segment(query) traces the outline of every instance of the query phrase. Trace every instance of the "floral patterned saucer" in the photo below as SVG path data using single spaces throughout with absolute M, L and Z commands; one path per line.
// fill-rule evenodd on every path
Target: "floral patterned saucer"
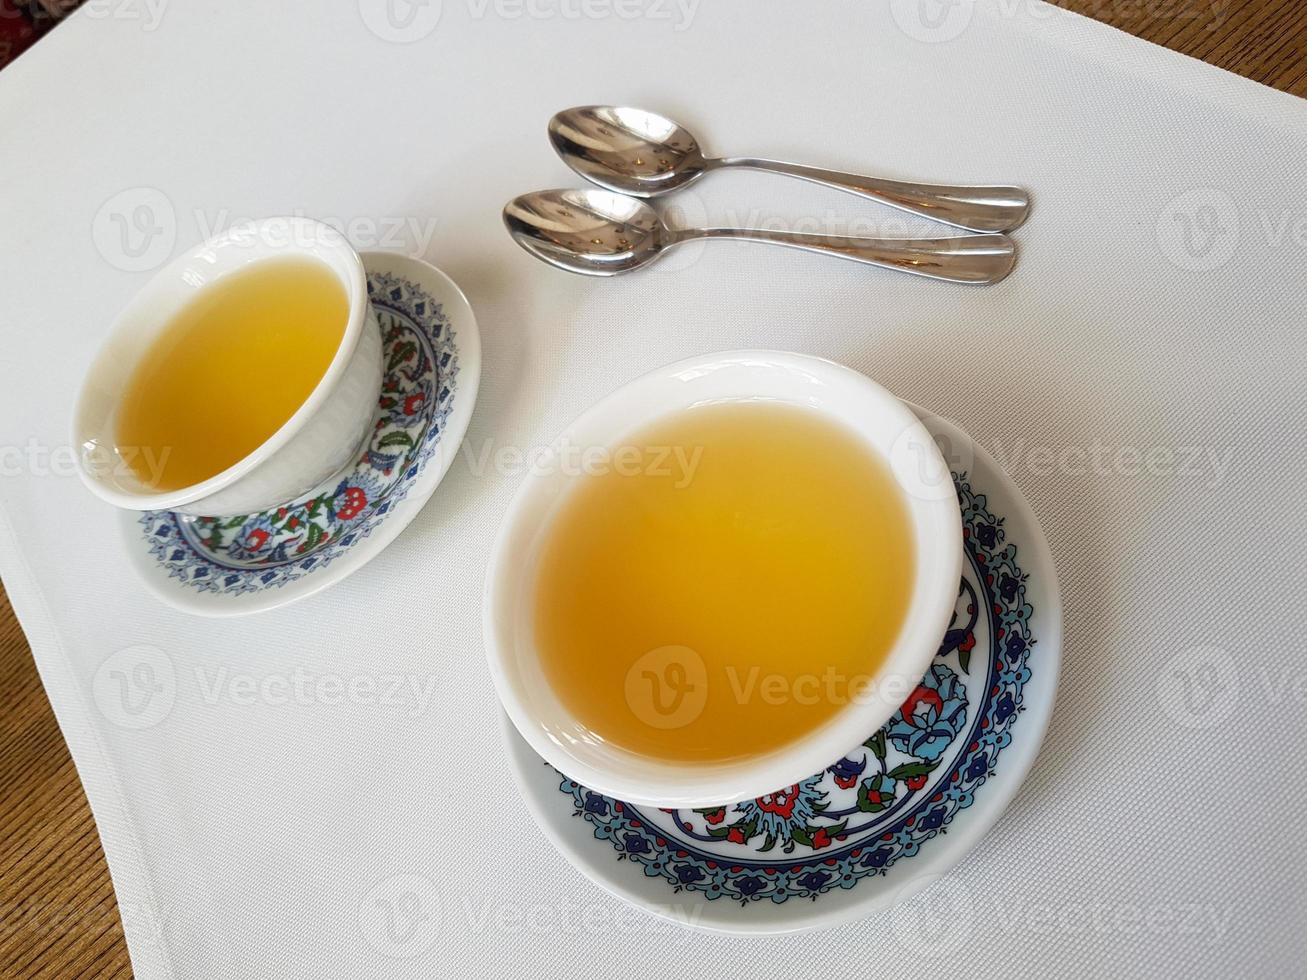
M 994 823 L 1032 765 L 1051 712 L 1060 660 L 1061 603 L 1052 558 L 1036 520 L 1016 487 L 991 458 L 951 423 L 915 409 L 949 460 L 963 515 L 965 558 L 953 619 L 930 669 L 890 722 L 822 771 L 766 796 L 721 807 L 669 811 L 634 805 L 600 795 L 558 773 L 537 757 L 505 718 L 502 726 L 521 791 L 539 826 L 581 871 L 625 900 L 692 927 L 731 933 L 791 932 L 848 922 L 907 898 L 953 866 Z
M 480 341 L 472 310 L 458 287 L 439 270 L 420 260 L 383 252 L 363 253 L 370 297 L 383 335 L 383 378 L 374 431 L 352 470 L 303 497 L 272 510 L 231 518 L 190 517 L 167 511 L 123 515 L 130 553 L 149 587 L 172 605 L 203 615 L 236 615 L 265 610 L 305 597 L 339 581 L 374 557 L 415 517 L 451 465 L 469 423 L 480 377 Z

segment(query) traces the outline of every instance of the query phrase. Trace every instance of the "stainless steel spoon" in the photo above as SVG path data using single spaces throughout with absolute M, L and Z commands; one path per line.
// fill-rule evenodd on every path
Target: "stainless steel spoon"
M 514 198 L 504 209 L 504 223 L 519 245 L 545 262 L 574 273 L 597 276 L 610 276 L 638 269 L 656 260 L 666 249 L 692 240 L 729 238 L 774 243 L 946 281 L 962 283 L 994 283 L 1006 277 L 1015 262 L 1015 243 L 1004 234 L 989 234 L 933 239 L 879 239 L 827 236 L 778 231 L 719 228 L 692 230 L 669 229 L 650 206 L 633 198 L 602 190 L 546 190 Z
M 570 167 L 594 184 L 621 193 L 648 199 L 686 186 L 708 171 L 728 167 L 742 167 L 781 173 L 867 197 L 942 223 L 979 232 L 1009 232 L 1023 223 L 1029 211 L 1029 195 L 1022 188 L 1011 186 L 933 185 L 862 176 L 779 161 L 748 157 L 706 158 L 692 134 L 668 118 L 633 107 L 585 106 L 561 111 L 549 121 L 549 137 L 557 152 Z

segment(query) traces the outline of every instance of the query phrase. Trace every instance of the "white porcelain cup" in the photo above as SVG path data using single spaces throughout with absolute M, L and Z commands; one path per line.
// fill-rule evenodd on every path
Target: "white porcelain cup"
M 252 513 L 275 507 L 306 494 L 350 467 L 372 427 L 382 376 L 381 338 L 376 316 L 369 302 L 363 262 L 342 234 L 327 225 L 304 217 L 275 217 L 240 224 L 185 253 L 154 276 L 121 313 L 86 376 L 74 410 L 72 436 L 83 481 L 96 495 L 119 507 L 137 510 L 172 510 L 191 515 L 228 516 Z M 317 260 L 338 277 L 348 300 L 348 321 L 336 353 L 318 384 L 289 420 L 252 453 L 210 479 L 184 488 L 160 492 L 141 479 L 126 459 L 115 442 L 116 415 L 127 386 L 139 362 L 178 311 L 215 282 L 252 264 L 293 256 Z
M 739 351 L 697 357 L 653 371 L 609 395 L 578 418 L 554 442 L 551 455 L 528 475 L 506 513 L 489 565 L 484 602 L 484 635 L 490 667 L 503 707 L 517 729 L 540 756 L 570 778 L 601 793 L 638 804 L 670 808 L 716 806 L 768 794 L 820 772 L 878 730 L 919 684 L 948 626 L 958 593 L 962 558 L 961 516 L 956 491 L 940 449 L 916 416 L 893 395 L 858 372 L 820 358 L 773 351 Z M 779 749 L 729 762 L 706 764 L 674 763 L 633 753 L 594 737 L 565 707 L 543 672 L 533 641 L 534 598 L 539 552 L 557 506 L 576 480 L 587 478 L 574 467 L 548 464 L 587 446 L 612 451 L 626 438 L 657 418 L 704 403 L 761 399 L 808 407 L 851 430 L 888 463 L 903 495 L 917 556 L 908 609 L 899 636 L 870 683 L 817 729 Z M 794 653 L 820 662 L 820 650 Z M 747 752 L 748 732 L 740 732 L 738 745 Z M 633 724 L 642 713 L 633 707 Z

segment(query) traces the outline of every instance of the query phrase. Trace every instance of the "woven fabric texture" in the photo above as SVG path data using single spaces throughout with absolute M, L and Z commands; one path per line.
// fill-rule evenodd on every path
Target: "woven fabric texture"
M 0 131 L 26 135 L 0 142 L 0 332 L 0 568 L 85 783 L 114 878 L 139 978 L 673 975 L 976 977 L 1295 975 L 1307 953 L 1304 863 L 1307 691 L 1303 663 L 1307 186 L 1307 104 L 1038 3 L 945 4 L 715 0 L 435 1 L 396 18 L 374 0 L 328 5 L 191 0 L 150 21 L 81 11 L 0 77 Z M 1046 528 L 1061 576 L 1066 610 L 1063 678 L 1047 742 L 1027 784 L 995 829 L 956 870 L 900 911 L 823 934 L 749 941 L 685 932 L 623 907 L 572 869 L 538 832 L 511 785 L 481 646 L 480 599 L 488 546 L 522 471 L 518 452 L 542 444 L 597 397 L 653 366 L 696 353 L 747 346 L 793 349 L 840 360 L 969 430 L 1016 479 Z M 462 455 L 420 517 L 364 571 L 310 600 L 254 618 L 202 622 L 146 593 L 129 566 L 119 516 L 85 491 L 67 465 L 70 399 L 114 315 L 167 257 L 240 218 L 296 212 L 338 222 L 358 245 L 419 253 L 458 280 L 478 313 L 485 351 L 481 396 Z M 526 257 L 502 230 L 499 208 L 524 190 L 579 183 L 550 152 L 543 124 L 557 108 L 594 101 L 648 105 L 685 122 L 714 150 L 927 180 L 1023 183 L 1035 196 L 1014 275 L 996 288 L 955 287 L 759 244 L 687 246 L 647 273 L 604 282 L 568 276 Z M 668 220 L 894 235 L 930 228 L 870 203 L 777 176 L 714 174 L 667 204 Z M 394 908 L 395 881 L 412 884 L 426 904 Z

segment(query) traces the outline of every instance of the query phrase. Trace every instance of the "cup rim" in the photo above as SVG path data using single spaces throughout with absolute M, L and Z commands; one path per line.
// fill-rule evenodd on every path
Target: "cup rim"
M 538 695 L 526 685 L 520 665 L 519 606 L 532 586 L 533 546 L 554 515 L 525 526 L 541 512 L 541 498 L 552 493 L 539 472 L 528 473 L 507 508 L 488 562 L 483 599 L 483 635 L 490 671 L 504 711 L 533 750 L 556 769 L 590 789 L 634 804 L 677 808 L 720 805 L 753 798 L 793 784 L 825 768 L 888 721 L 924 675 L 953 614 L 962 560 L 961 514 L 942 453 L 917 416 L 898 398 L 859 372 L 826 359 L 783 351 L 739 350 L 692 357 L 649 372 L 616 389 L 576 417 L 550 444 L 555 448 L 596 423 L 610 441 L 618 439 L 652 418 L 622 425 L 620 406 L 638 390 L 716 367 L 760 361 L 843 385 L 886 414 L 885 424 L 896 426 L 947 476 L 948 492 L 928 500 L 905 492 L 920 567 L 900 634 L 873 676 L 871 697 L 851 700 L 813 730 L 773 751 L 725 763 L 673 763 L 613 747 L 575 750 L 537 714 Z M 829 405 L 817 408 L 866 437 L 867 430 Z M 562 706 L 552 689 L 547 696 L 555 709 Z M 670 395 L 666 411 L 678 410 Z M 891 678 L 900 686 L 887 691 Z
M 359 344 L 369 301 L 365 269 L 358 253 L 340 231 L 315 219 L 294 214 L 246 220 L 188 249 L 152 275 L 114 319 L 84 375 L 73 406 L 71 440 L 81 481 L 96 495 L 118 507 L 131 510 L 166 510 L 192 503 L 228 487 L 272 456 L 302 430 L 335 390 Z M 333 251 L 348 266 L 345 278 L 332 267 L 347 292 L 349 307 L 346 325 L 334 356 L 317 384 L 293 414 L 260 445 L 232 465 L 204 481 L 174 490 L 138 493 L 122 489 L 88 468 L 86 457 L 89 444 L 83 421 L 94 379 L 106 369 L 110 351 L 135 320 L 143 304 L 153 301 L 151 287 L 165 280 L 178 278 L 187 265 L 211 251 L 267 236 L 278 223 L 286 226 L 287 243 L 279 248 L 281 257 L 297 254 L 316 257 L 298 242 L 310 240 Z M 161 321 L 180 310 L 189 297 L 157 315 Z M 139 358 L 124 371 L 129 375 L 139 364 Z M 249 264 L 268 260 L 265 256 Z

